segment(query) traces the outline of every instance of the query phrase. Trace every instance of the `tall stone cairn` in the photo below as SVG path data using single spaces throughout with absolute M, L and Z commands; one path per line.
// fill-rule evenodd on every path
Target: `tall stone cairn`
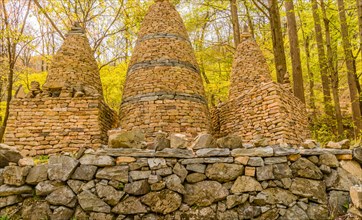
M 295 97 L 291 91 L 290 86 L 273 82 L 266 60 L 254 39 L 247 33 L 243 33 L 241 37 L 242 40 L 238 47 L 234 58 L 229 96 L 229 101 L 218 105 L 211 113 L 213 132 L 214 135 L 220 137 L 230 135 L 237 135 L 242 137 L 243 141 L 248 142 L 253 142 L 256 137 L 261 137 L 266 140 L 271 145 L 282 143 L 286 143 L 290 145 L 296 145 L 309 137 L 308 118 L 305 106 L 299 99 Z
M 209 130 L 209 114 L 203 85 L 198 65 L 185 27 L 182 19 L 173 5 L 166 0 L 162 1 L 159 0 L 149 8 L 148 14 L 145 17 L 138 35 L 138 39 L 129 66 L 123 94 L 123 100 L 120 109 L 120 120 L 121 128 L 125 130 L 140 129 L 144 131 L 147 137 L 153 137 L 156 131 L 171 132 L 179 132 L 192 135 Z
M 229 95 L 229 100 L 236 98 L 242 93 L 246 91 L 250 91 L 255 85 L 272 81 L 269 69 L 266 60 L 261 51 L 259 47 L 255 41 L 248 32 L 244 32 L 241 36 L 241 42 L 238 47 L 234 57 L 234 61 L 233 61 Z
M 76 23 L 67 34 L 63 44 L 54 57 L 47 76 L 46 83 L 42 86 L 45 91 L 53 89 L 65 89 L 66 87 L 79 85 L 87 87 L 88 89 L 92 89 L 98 94 L 102 95 L 102 88 L 98 66 L 86 35 L 84 29 Z

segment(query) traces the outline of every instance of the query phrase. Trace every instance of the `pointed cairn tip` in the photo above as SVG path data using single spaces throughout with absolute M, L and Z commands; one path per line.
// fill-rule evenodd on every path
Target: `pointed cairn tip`
M 243 30 L 244 31 L 240 34 L 240 38 L 243 42 L 243 40 L 246 40 L 252 37 L 249 31 L 249 29 L 247 25 L 244 25 Z

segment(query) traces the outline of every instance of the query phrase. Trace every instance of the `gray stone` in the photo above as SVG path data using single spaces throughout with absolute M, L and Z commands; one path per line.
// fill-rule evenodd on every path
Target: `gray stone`
M 35 165 L 34 161 L 32 157 L 27 157 L 23 158 L 18 161 L 18 165 L 22 167 L 27 166 L 33 166 Z
M 44 181 L 48 179 L 48 175 L 47 171 L 48 169 L 48 165 L 46 164 L 41 164 L 36 166 L 35 166 L 31 168 L 28 175 L 27 174 L 26 183 L 28 184 L 35 185 L 39 183 L 40 182 Z
M 204 157 L 221 156 L 230 156 L 230 150 L 226 148 L 204 148 L 196 151 L 196 155 L 199 157 Z
M 89 181 L 86 183 L 82 185 L 81 190 L 83 191 L 87 190 L 91 190 L 91 189 L 95 188 L 95 182 L 96 181 L 93 180 Z
M 207 166 L 206 172 L 206 176 L 210 179 L 215 180 L 219 182 L 226 182 L 234 180 L 239 176 L 243 174 L 244 170 L 244 166 L 242 165 L 235 164 L 219 163 L 214 163 L 216 164 L 211 164 Z
M 150 186 L 152 192 L 153 191 L 159 191 L 166 188 L 166 183 L 164 181 L 160 181 L 160 182 L 155 183 Z
M 33 190 L 31 187 L 26 185 L 18 187 L 14 186 L 5 185 L 1 185 L 0 188 L 0 197 L 10 196 L 13 195 L 28 194 L 32 194 Z
M 284 188 L 289 189 L 292 183 L 292 182 L 291 178 L 284 178 L 282 179 L 281 180 L 281 181 L 283 185 Z
M 299 149 L 300 154 L 306 156 L 319 155 L 327 153 L 330 153 L 335 155 L 344 154 L 352 154 L 352 150 L 344 149 L 334 149 L 320 148 L 317 148 L 313 149 Z
M 291 178 L 293 175 L 292 176 L 292 171 L 287 163 L 281 163 L 279 164 L 274 164 L 272 165 L 273 169 L 273 174 L 275 179 Z
M 135 197 L 129 197 L 127 198 L 116 205 L 112 210 L 113 213 L 128 215 L 132 215 L 137 214 L 147 213 L 147 210 L 145 206 Z
M 109 147 L 114 148 L 142 148 L 142 142 L 146 141 L 145 140 L 145 136 L 143 132 L 137 129 L 130 131 L 121 131 L 121 130 L 115 133 L 110 135 L 108 143 Z
M 138 158 L 137 161 L 129 164 L 129 167 L 131 171 L 138 170 L 144 167 L 148 167 L 148 163 L 147 158 Z
M 74 210 L 63 206 L 59 206 L 61 207 L 56 208 L 51 216 L 50 220 L 69 220 L 73 216 Z
M 189 164 L 202 163 L 211 163 L 209 164 L 216 163 L 232 163 L 234 162 L 234 158 L 232 157 L 210 157 L 208 158 L 203 158 L 187 159 L 181 160 L 181 164 L 185 165 Z
M 91 211 L 89 220 L 114 220 L 115 218 L 113 214 L 102 213 L 92 212 Z
M 151 170 L 155 170 L 167 167 L 166 162 L 166 160 L 162 158 L 149 158 L 148 160 L 148 164 L 151 169 Z
M 108 204 L 112 206 L 113 206 L 117 205 L 120 200 L 125 194 L 125 192 L 121 191 L 117 191 L 116 189 L 111 186 L 107 185 L 97 184 L 96 187 L 97 195 L 102 199 Z
M 169 167 L 165 168 L 163 168 L 156 170 L 156 175 L 165 176 L 171 175 L 172 173 L 172 169 Z
M 54 191 L 47 196 L 46 199 L 47 202 L 52 205 L 60 205 L 70 207 L 75 207 L 76 203 L 76 196 L 72 190 L 68 187 L 67 186 L 63 186 Z
M 44 196 L 49 195 L 49 194 L 63 186 L 64 185 L 60 182 L 52 181 L 45 181 L 37 184 L 35 188 L 36 195 L 40 196 Z
M 157 175 L 150 175 L 148 179 L 148 183 L 151 184 L 152 184 L 162 181 L 162 177 L 161 177 Z
M 139 181 L 138 181 L 126 184 L 124 190 L 127 193 L 131 195 L 143 195 L 148 193 L 149 191 L 150 193 L 150 187 L 147 181 L 148 180 L 141 180 Z
M 20 153 L 15 147 L 11 147 L 4 144 L 0 144 L 0 168 L 2 168 L 9 165 L 9 163 L 18 163 L 18 161 L 22 158 L 23 158 Z
M 177 210 L 181 205 L 182 199 L 180 195 L 172 191 L 166 189 L 159 192 L 153 192 L 149 193 L 141 198 L 142 203 L 143 203 L 150 207 L 152 212 L 164 214 L 165 215 L 172 212 Z
M 319 147 L 318 143 L 314 140 L 309 139 L 305 140 L 302 144 L 302 147 L 307 149 L 311 149 Z
M 280 218 L 282 220 L 288 220 L 292 219 L 305 220 L 309 220 L 309 218 L 305 211 L 298 206 L 296 205 L 292 206 L 294 207 L 289 208 L 285 214 L 285 215 Z
M 274 151 L 274 156 L 287 156 L 295 154 L 299 154 L 299 150 L 294 148 L 277 147 L 273 147 Z
M 326 182 L 326 187 L 329 189 L 334 185 L 336 184 L 339 176 L 336 170 L 331 169 L 331 173 L 327 175 L 324 176 L 325 184 Z
M 184 182 L 185 179 L 188 173 L 188 172 L 184 166 L 179 163 L 176 163 L 174 167 L 173 168 L 173 173 L 174 173 L 180 177 L 182 183 L 183 182 Z
M 191 149 L 198 150 L 196 149 L 211 148 L 216 148 L 217 146 L 216 142 L 212 135 L 208 134 L 199 134 L 195 139 L 191 146 Z
M 266 165 L 273 164 L 286 163 L 287 161 L 287 157 L 283 156 L 279 156 L 281 157 L 272 157 L 264 158 L 264 162 Z
M 308 206 L 307 210 L 307 214 L 310 220 L 315 220 L 328 219 L 329 217 L 329 211 L 327 206 L 325 205 L 321 205 L 313 203 L 309 203 Z
M 262 191 L 262 187 L 261 184 L 252 177 L 246 176 L 241 176 L 237 178 L 237 179 L 234 183 L 231 189 L 231 192 L 235 194 L 239 193 L 250 192 L 258 191 Z
M 262 158 L 260 157 L 249 157 L 249 159 L 247 165 L 250 166 L 259 167 L 264 166 L 264 162 Z
M 124 156 L 131 157 L 155 157 L 155 150 L 140 149 L 132 148 L 105 148 L 103 150 L 105 154 L 106 155 L 116 157 Z
M 50 180 L 52 180 L 67 181 L 73 173 L 79 163 L 79 161 L 75 160 L 75 159 L 68 156 L 52 156 L 49 158 L 48 167 L 48 176 Z
M 248 200 L 249 196 L 248 194 L 244 194 L 240 195 L 231 195 L 227 196 L 226 201 L 226 203 L 227 209 L 231 209 L 239 205 L 244 203 Z
M 353 152 L 353 159 L 360 163 L 361 165 L 362 163 L 362 147 L 356 147 L 358 148 L 354 148 L 352 152 Z
M 71 178 L 74 179 L 78 180 L 82 180 L 89 181 L 94 178 L 94 176 L 97 170 L 97 167 L 92 165 L 80 165 L 75 171 Z
M 217 144 L 222 148 L 234 149 L 241 148 L 243 147 L 242 142 L 242 141 L 241 137 L 232 135 L 231 135 L 224 137 L 220 138 L 217 140 Z
M 254 203 L 258 205 L 262 205 L 271 204 L 269 205 L 282 204 L 286 206 L 287 206 L 295 202 L 295 201 L 299 198 L 290 192 L 291 191 L 285 190 L 277 187 L 275 188 L 268 188 L 264 190 L 257 194 L 256 198 L 254 199 Z
M 348 192 L 338 191 L 330 191 L 329 193 L 328 204 L 330 208 L 331 213 L 329 214 L 332 216 L 341 216 L 345 214 L 346 214 L 347 208 L 346 210 L 346 205 L 350 203 L 349 193 Z
M 301 177 L 303 177 L 313 179 L 321 179 L 323 178 L 323 174 L 319 169 L 317 166 L 307 159 L 303 158 L 301 158 L 299 159 L 291 165 L 291 169 L 292 169 L 294 175 Z
M 81 182 L 83 181 L 75 180 L 68 180 L 67 183 L 67 185 L 71 188 L 74 193 L 79 194 L 81 192 L 82 188 L 85 183 Z
M 215 202 L 225 199 L 229 194 L 228 190 L 219 183 L 215 181 L 204 181 L 193 184 L 187 184 L 185 185 L 186 193 L 184 196 L 184 202 L 189 205 L 191 206 L 195 204 L 195 205 L 200 206 L 208 206 Z
M 0 197 L 0 209 L 4 208 L 4 207 L 8 206 L 21 202 L 22 200 L 21 196 L 17 195 L 10 195 L 12 196 Z
M 309 156 L 307 159 L 316 165 L 320 164 L 319 163 L 319 157 L 317 156 Z
M 290 190 L 292 193 L 300 196 L 308 198 L 313 201 L 315 201 L 322 204 L 325 204 L 327 200 L 326 189 L 325 183 L 322 181 L 313 180 L 302 178 L 295 178 L 292 183 Z
M 191 209 L 186 212 L 182 213 L 181 217 L 184 219 L 201 220 L 208 219 L 213 220 L 217 219 L 216 212 L 213 208 L 209 207 L 196 207 Z
M 171 158 L 194 158 L 193 151 L 185 149 L 177 149 L 167 148 L 161 151 L 157 151 L 155 154 L 156 157 Z
M 154 144 L 154 148 L 159 151 L 160 151 L 166 148 L 170 148 L 170 141 L 167 137 L 167 133 L 163 132 L 157 132 L 155 135 Z
M 251 156 L 258 157 L 269 157 L 273 156 L 274 152 L 273 148 L 269 147 L 261 147 L 259 148 L 251 148 L 245 149 L 239 148 L 241 149 L 236 149 L 232 150 L 231 154 L 233 157 L 242 156 L 248 156 L 253 157 Z
M 115 181 L 119 181 L 123 183 L 127 183 L 128 181 L 128 166 L 115 166 L 111 167 L 106 167 L 99 170 L 98 171 L 96 174 L 96 178 L 101 179 L 105 179 Z
M 239 218 L 244 219 L 254 219 L 256 217 L 261 215 L 261 208 L 258 206 L 252 206 L 247 202 L 241 205 L 236 209 L 238 213 L 239 217 Z
M 322 172 L 322 173 L 326 174 L 330 174 L 332 172 L 330 167 L 326 165 L 322 164 L 319 168 Z
M 185 194 L 186 193 L 185 190 L 184 186 L 183 186 L 180 178 L 175 174 L 172 175 L 168 176 L 164 179 L 164 180 L 166 184 L 166 187 L 171 190 L 177 192 L 181 194 Z
M 22 219 L 27 220 L 31 220 L 48 219 L 51 215 L 51 211 L 48 203 L 44 201 L 37 201 L 32 199 L 28 199 L 26 200 L 25 200 L 22 206 Z
M 279 209 L 275 208 L 271 209 L 268 207 L 261 207 L 262 213 L 263 214 L 256 219 L 259 220 L 274 220 L 278 219 L 279 215 Z M 267 208 L 266 212 L 265 210 L 264 212 L 263 208 Z
M 339 163 L 335 155 L 328 153 L 324 154 L 323 154 L 319 156 L 319 160 L 320 164 L 335 168 L 339 166 Z
M 82 165 L 91 165 L 101 167 L 111 166 L 115 165 L 115 161 L 112 157 L 104 155 L 105 156 L 99 155 L 97 155 L 87 154 L 82 157 L 81 156 L 80 160 L 79 160 Z
M 205 174 L 199 173 L 192 173 L 190 174 L 186 177 L 186 181 L 189 183 L 195 183 L 200 182 L 206 179 L 207 178 Z
M 223 212 L 217 212 L 217 219 L 222 220 L 231 220 L 238 219 L 238 215 L 237 211 L 233 210 L 227 210 Z
M 78 205 L 75 210 L 74 217 L 75 219 L 80 220 L 88 220 L 89 218 L 89 217 L 85 211 Z
M 148 179 L 151 174 L 151 171 L 130 171 L 129 174 L 131 178 L 133 181 L 145 179 Z
M 174 149 L 182 149 L 187 148 L 187 145 L 188 143 L 186 135 L 182 134 L 179 134 L 175 133 L 177 134 L 171 134 L 170 137 L 170 147 Z
M 205 173 L 206 165 L 202 164 L 188 164 L 186 167 L 187 170 L 200 173 Z
M 24 185 L 25 183 L 26 176 L 28 175 L 30 168 L 31 167 L 25 167 L 11 166 L 7 166 L 6 168 L 5 166 L 3 173 L 4 183 L 9 185 L 18 186 Z
M 101 212 L 106 213 L 110 213 L 111 209 L 111 207 L 102 200 L 95 195 L 88 191 L 84 191 L 77 195 L 78 199 L 78 201 L 83 210 L 88 211 Z
M 330 188 L 331 189 L 345 191 L 349 191 L 351 186 L 356 185 L 360 185 L 361 183 L 361 182 L 356 176 L 351 174 L 342 168 L 337 168 L 337 177 L 336 179 L 331 179 L 330 182 L 331 182 L 334 180 L 336 180 Z M 335 177 L 332 173 L 331 178 Z
M 258 181 L 261 181 L 273 179 L 275 178 L 273 172 L 273 165 L 266 165 L 268 166 L 257 167 L 256 170 L 256 176 Z

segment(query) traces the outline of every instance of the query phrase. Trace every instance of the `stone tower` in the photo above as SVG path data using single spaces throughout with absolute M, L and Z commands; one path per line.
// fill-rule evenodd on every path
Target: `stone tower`
M 82 27 L 81 27 L 76 23 L 71 29 L 66 36 L 66 38 L 63 44 L 54 57 L 47 76 L 46 82 L 43 86 L 44 92 L 49 92 L 50 97 L 60 95 L 63 97 L 71 96 L 65 91 L 71 87 L 73 87 L 80 90 L 82 86 L 94 95 L 97 94 L 102 95 L 102 87 L 97 63 L 94 57 L 93 52 L 89 44 L 89 42 Z M 58 93 L 62 90 L 61 94 Z
M 120 109 L 120 120 L 121 128 L 125 130 L 140 129 L 144 131 L 147 137 L 152 137 L 156 131 L 171 132 L 179 132 L 194 135 L 200 132 L 204 132 L 209 130 L 209 116 L 207 102 L 204 96 L 204 89 L 198 65 L 196 61 L 195 55 L 182 19 L 172 4 L 166 0 L 159 0 L 149 8 L 138 34 L 138 39 L 129 66 L 123 96 L 123 100 Z
M 244 33 L 241 38 L 242 40 L 237 49 L 234 59 L 232 68 L 231 81 L 229 96 L 229 101 L 218 106 L 212 112 L 213 133 L 217 136 L 225 136 L 231 134 L 241 136 L 245 142 L 251 141 L 256 137 L 262 137 L 268 140 L 268 144 L 286 143 L 293 145 L 299 144 L 309 136 L 308 119 L 305 106 L 299 99 L 295 97 L 287 86 L 273 82 L 265 59 L 259 47 L 255 41 L 248 33 Z
M 115 112 L 108 107 L 103 100 L 101 83 L 97 64 L 87 38 L 82 29 L 78 26 L 74 26 L 66 36 L 64 43 L 53 58 L 46 81 L 42 91 L 38 82 L 32 82 L 29 94 L 18 91 L 14 98 L 10 104 L 10 114 L 7 128 L 5 136 L 5 143 L 11 146 L 15 146 L 25 155 L 48 154 L 62 152 L 75 152 L 82 147 L 98 148 L 103 144 L 107 144 L 107 131 L 110 130 L 117 120 Z

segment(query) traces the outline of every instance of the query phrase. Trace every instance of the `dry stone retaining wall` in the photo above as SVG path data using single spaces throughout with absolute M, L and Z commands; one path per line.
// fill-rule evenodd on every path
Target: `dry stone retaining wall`
M 19 151 L 24 155 L 37 155 L 50 154 L 64 152 L 76 152 L 82 147 L 98 148 L 103 144 L 107 144 L 108 139 L 107 135 L 107 131 L 111 129 L 113 124 L 116 119 L 116 114 L 99 98 L 92 97 L 70 98 L 61 98 L 56 98 L 14 99 L 11 103 L 11 109 L 5 139 L 5 143 L 11 146 L 16 146 Z
M 348 150 L 326 149 L 298 149 L 275 146 L 256 148 L 206 148 L 195 150 L 167 148 L 161 151 L 149 150 L 104 148 L 96 151 L 88 150 L 79 160 L 69 156 L 52 156 L 47 164 L 31 166 L 18 162 L 24 166 L 8 166 L 0 170 L 0 216 L 10 216 L 15 219 L 21 216 L 25 219 L 68 219 L 72 217 L 79 219 L 206 219 L 328 219 L 345 214 L 349 201 L 349 188 L 356 184 L 361 184 L 362 178 L 361 161 L 362 149 Z

